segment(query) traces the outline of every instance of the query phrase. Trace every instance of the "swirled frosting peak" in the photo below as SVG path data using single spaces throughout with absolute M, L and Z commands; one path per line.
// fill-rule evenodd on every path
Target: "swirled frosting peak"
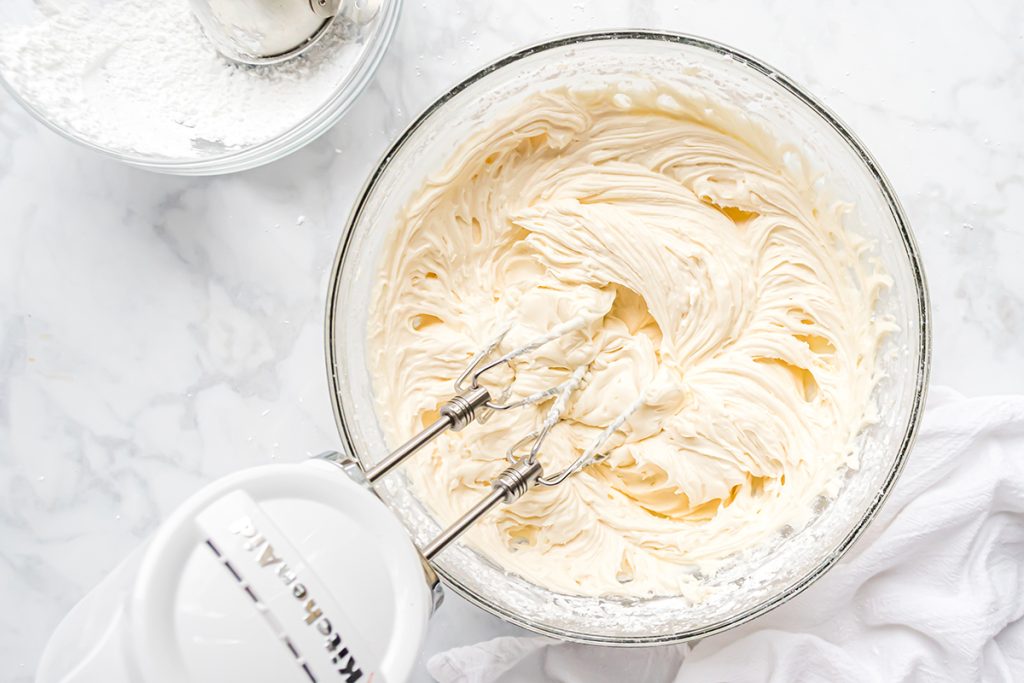
M 888 324 L 873 317 L 874 303 L 888 278 L 864 256 L 868 244 L 842 226 L 846 205 L 829 199 L 800 166 L 798 151 L 786 148 L 741 113 L 665 85 L 637 81 L 628 86 L 563 89 L 539 94 L 478 129 L 407 205 L 383 257 L 368 330 L 379 417 L 396 444 L 433 419 L 470 357 L 511 324 L 500 349 L 506 350 L 579 316 L 576 330 L 491 377 L 496 386 L 512 385 L 513 399 L 560 383 L 582 366 L 585 378 L 544 445 L 540 459 L 549 472 L 573 461 L 629 405 L 637 407 L 602 449 L 608 456 L 555 488 L 537 487 L 516 503 L 487 515 L 467 538 L 499 565 L 553 590 L 584 595 L 681 595 L 701 599 L 703 575 L 808 518 L 816 498 L 833 494 L 844 469 L 854 465 L 853 439 L 870 418 L 876 350 Z M 446 435 L 406 466 L 419 494 L 443 521 L 451 521 L 479 499 L 505 465 L 506 448 L 539 425 L 549 405 L 543 402 Z

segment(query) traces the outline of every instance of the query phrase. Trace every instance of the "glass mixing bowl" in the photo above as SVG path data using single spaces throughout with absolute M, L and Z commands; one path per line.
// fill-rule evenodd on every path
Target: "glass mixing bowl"
M 369 83 L 391 40 L 400 16 L 401 0 L 381 0 L 377 15 L 344 41 L 354 43 L 357 49 L 352 57 L 351 68 L 316 108 L 309 111 L 292 127 L 271 138 L 250 146 L 236 147 L 208 144 L 193 156 L 178 158 L 147 154 L 131 153 L 97 144 L 86 136 L 51 119 L 46 113 L 21 94 L 0 67 L 0 82 L 16 101 L 47 127 L 64 137 L 124 163 L 153 171 L 178 175 L 212 175 L 246 170 L 274 161 L 294 152 L 315 139 L 335 124 L 350 107 Z M 37 0 L 4 0 L 0 5 L 0 27 L 34 25 L 53 10 L 41 7 Z M 109 0 L 77 0 L 97 9 Z M 322 40 L 330 40 L 333 27 Z M 184 4 L 188 0 L 176 0 Z
M 906 460 L 921 417 L 929 368 L 930 331 L 927 293 L 919 255 L 906 218 L 886 178 L 860 142 L 829 110 L 775 69 L 721 44 L 685 35 L 630 31 L 577 35 L 529 47 L 483 68 L 432 104 L 397 140 L 372 174 L 355 205 L 337 254 L 327 301 L 326 351 L 334 410 L 345 448 L 367 468 L 388 451 L 375 412 L 365 336 L 370 299 L 376 285 L 378 259 L 404 204 L 429 175 L 439 170 L 467 133 L 530 93 L 584 80 L 616 80 L 631 74 L 682 79 L 750 112 L 783 139 L 800 146 L 807 160 L 823 173 L 831 192 L 854 205 L 846 226 L 875 242 L 875 251 L 893 279 L 893 286 L 878 305 L 878 314 L 891 315 L 900 328 L 886 339 L 878 359 L 884 376 L 875 391 L 880 421 L 859 436 L 860 467 L 847 473 L 837 497 L 820 505 L 813 520 L 801 531 L 785 530 L 756 550 L 755 558 L 706 578 L 719 587 L 707 601 L 692 605 L 679 596 L 642 599 L 593 598 L 555 593 L 512 574 L 462 543 L 449 548 L 435 560 L 436 569 L 451 589 L 489 612 L 534 631 L 572 641 L 617 645 L 641 645 L 676 642 L 712 634 L 750 620 L 793 597 L 825 573 L 859 537 L 889 494 Z M 440 530 L 430 511 L 416 499 L 400 471 L 378 484 L 378 490 L 421 545 Z

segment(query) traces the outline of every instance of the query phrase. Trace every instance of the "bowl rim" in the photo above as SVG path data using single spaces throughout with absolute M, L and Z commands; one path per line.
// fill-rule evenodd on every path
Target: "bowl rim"
M 649 40 L 679 44 L 700 49 L 735 60 L 775 82 L 821 117 L 843 140 L 871 174 L 884 198 L 900 234 L 909 262 L 916 295 L 917 315 L 920 322 L 920 342 L 911 407 L 894 464 L 862 517 L 825 559 L 784 590 L 739 614 L 699 628 L 659 635 L 620 637 L 578 633 L 532 621 L 496 605 L 466 587 L 440 567 L 433 567 L 445 584 L 462 598 L 501 619 L 536 633 L 575 643 L 631 647 L 679 643 L 716 634 L 748 622 L 778 607 L 802 592 L 835 565 L 855 543 L 874 519 L 891 492 L 905 465 L 918 433 L 924 409 L 931 366 L 932 337 L 930 304 L 927 285 L 919 250 L 905 213 L 888 179 L 866 147 L 840 118 L 820 101 L 778 70 L 759 59 L 719 42 L 689 34 L 647 29 L 614 29 L 574 33 L 538 42 L 512 52 L 487 64 L 434 100 L 410 123 L 383 155 L 360 190 L 344 227 L 330 275 L 326 304 L 325 327 L 325 360 L 333 412 L 344 449 L 359 460 L 340 400 L 335 323 L 342 273 L 355 227 L 374 188 L 400 149 L 437 110 L 461 92 L 493 72 L 519 60 L 545 51 L 582 43 L 621 40 Z
M 359 58 L 337 88 L 309 115 L 278 135 L 251 146 L 216 156 L 191 159 L 151 156 L 123 152 L 97 144 L 54 122 L 42 111 L 22 96 L 0 71 L 0 85 L 22 109 L 43 126 L 61 137 L 110 159 L 119 161 L 134 167 L 165 174 L 187 176 L 212 176 L 248 170 L 279 160 L 308 144 L 332 127 L 354 104 L 373 78 L 394 36 L 401 14 L 402 0 L 386 0 L 378 17 L 379 23 Z

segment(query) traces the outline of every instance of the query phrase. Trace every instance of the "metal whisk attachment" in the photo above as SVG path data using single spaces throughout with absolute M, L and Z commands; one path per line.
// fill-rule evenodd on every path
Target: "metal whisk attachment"
M 579 388 L 584 380 L 587 367 L 579 367 L 566 382 L 546 391 L 546 395 L 558 395 L 548 411 L 540 427 L 510 447 L 506 454 L 509 462 L 514 463 L 524 458 L 529 462 L 536 462 L 544 442 L 551 430 L 562 418 L 571 394 Z M 643 405 L 647 391 L 640 394 L 636 400 L 629 405 L 603 430 L 596 436 L 586 450 L 569 465 L 554 474 L 539 476 L 536 483 L 546 486 L 556 486 L 583 469 L 605 458 L 607 454 L 604 448 L 609 438 Z M 530 450 L 525 457 L 517 454 L 528 446 Z
M 495 358 L 496 351 L 512 327 L 507 328 L 471 359 L 467 367 L 454 384 L 457 393 L 441 407 L 436 421 L 390 454 L 365 473 L 365 478 L 372 483 L 389 472 L 410 456 L 449 429 L 459 431 L 474 421 L 484 422 L 491 411 L 504 411 L 539 403 L 551 397 L 556 397 L 538 428 L 509 448 L 507 455 L 510 465 L 493 481 L 491 493 L 445 530 L 422 551 L 428 560 L 455 540 L 477 520 L 500 503 L 512 503 L 534 485 L 556 486 L 584 468 L 606 456 L 602 449 L 607 441 L 642 403 L 643 394 L 614 421 L 596 437 L 586 451 L 568 466 L 551 475 L 545 475 L 538 459 L 543 443 L 555 425 L 562 419 L 571 397 L 585 382 L 589 366 L 578 366 L 568 379 L 558 384 L 513 401 L 507 400 L 513 389 L 508 384 L 496 398 L 481 382 L 485 374 L 539 349 L 548 343 L 581 329 L 587 320 L 579 315 L 522 345 Z M 519 454 L 528 447 L 527 454 Z
M 585 323 L 585 317 L 577 316 L 555 327 L 549 332 L 536 338 L 525 344 L 494 359 L 490 358 L 512 328 L 510 324 L 496 339 L 483 350 L 475 355 L 468 366 L 455 382 L 456 392 L 472 391 L 481 388 L 480 380 L 482 376 L 502 365 L 509 365 L 512 361 L 535 351 L 550 342 L 563 337 L 582 328 Z M 560 391 L 562 384 L 541 391 L 516 401 L 506 402 L 507 397 L 511 390 L 511 386 L 507 387 L 501 398 L 486 401 L 485 406 L 492 410 L 503 411 L 539 402 Z
M 507 327 L 485 348 L 473 356 L 467 367 L 454 383 L 457 394 L 440 407 L 438 419 L 387 456 L 382 461 L 366 472 L 366 479 L 372 483 L 392 470 L 411 455 L 431 442 L 447 430 L 460 431 L 475 420 L 485 421 L 488 411 L 503 411 L 539 402 L 550 396 L 563 390 L 564 383 L 513 402 L 505 402 L 512 386 L 504 388 L 502 398 L 494 399 L 488 389 L 481 385 L 481 379 L 485 373 L 534 351 L 548 343 L 580 329 L 584 323 L 583 317 L 578 317 L 560 325 L 543 335 L 497 358 L 492 357 L 512 327 Z

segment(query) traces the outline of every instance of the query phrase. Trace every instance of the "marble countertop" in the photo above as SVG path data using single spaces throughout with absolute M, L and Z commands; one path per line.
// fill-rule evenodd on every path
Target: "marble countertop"
M 471 3 L 407 0 L 398 33 L 374 80 L 346 118 L 323 137 L 287 159 L 247 173 L 192 180 L 155 175 L 106 160 L 43 129 L 5 95 L 0 95 L 0 605 L 0 669 L 7 680 L 29 680 L 49 633 L 70 607 L 189 494 L 216 477 L 248 465 L 297 459 L 338 445 L 323 368 L 322 317 L 329 265 L 353 196 L 389 142 L 433 98 L 489 60 L 538 39 L 586 29 L 640 27 L 687 32 L 723 41 L 772 63 L 826 101 L 861 137 L 888 174 L 912 219 L 929 275 L 934 321 L 934 381 L 973 395 L 1024 391 L 1024 95 L 1024 4 L 1011 0 L 958 3 L 851 1 L 825 10 L 811 2 L 559 2 Z M 433 623 L 426 654 L 517 630 L 451 596 Z

